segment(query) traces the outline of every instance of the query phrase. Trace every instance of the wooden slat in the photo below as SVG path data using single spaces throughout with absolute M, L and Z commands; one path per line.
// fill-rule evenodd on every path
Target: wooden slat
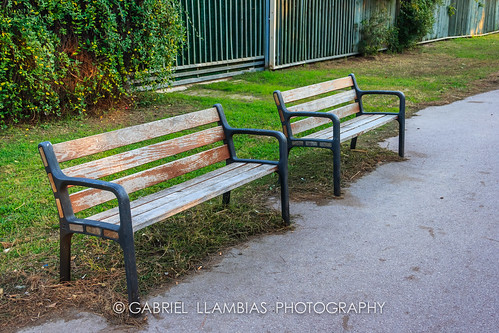
M 305 111 L 314 112 L 330 108 L 340 104 L 352 101 L 356 99 L 356 94 L 355 90 L 351 90 L 329 96 L 318 99 L 286 108 L 291 112 L 298 111 Z
M 373 120 L 361 126 L 358 126 L 354 128 L 341 131 L 341 142 L 345 141 L 362 134 L 370 130 L 381 126 L 391 121 L 396 119 L 398 117 L 395 115 L 385 115 L 378 118 L 373 115 Z
M 363 115 L 347 121 L 341 124 L 340 135 L 340 141 L 342 142 L 364 133 L 371 129 L 378 127 L 393 120 L 398 117 L 395 115 Z M 333 139 L 333 128 L 327 128 L 304 137 L 304 138 L 315 139 Z
M 123 186 L 128 193 L 132 193 L 138 190 L 143 189 L 209 165 L 228 159 L 230 156 L 227 145 L 215 148 L 193 155 L 140 172 L 112 181 Z M 90 188 L 79 192 L 71 194 L 70 197 L 73 207 L 75 213 L 116 198 L 111 192 Z
M 383 117 L 382 115 L 362 115 L 360 116 L 349 120 L 341 124 L 340 133 L 340 141 L 342 138 L 341 133 L 348 131 L 353 130 L 358 127 L 365 125 L 365 124 L 377 119 Z M 318 138 L 325 139 L 329 139 L 327 140 L 333 139 L 333 128 L 328 128 L 323 130 L 313 133 L 305 137 L 306 138 L 316 139 Z
M 347 77 L 338 79 L 320 83 L 281 92 L 284 102 L 287 103 L 310 97 L 319 95 L 333 91 L 353 86 L 353 79 L 349 76 Z
M 238 167 L 230 166 L 222 168 L 222 173 L 219 173 L 215 176 L 208 175 L 208 177 L 200 178 L 195 178 L 191 184 L 180 184 L 173 190 L 166 190 L 158 195 L 153 195 L 155 198 L 147 203 L 136 206 L 132 211 L 132 218 L 134 226 L 149 221 L 147 216 L 157 215 L 158 209 L 163 211 L 159 214 L 169 214 L 163 217 L 163 219 L 176 213 L 170 213 L 174 206 L 178 205 L 189 204 L 189 198 L 197 194 L 199 195 L 205 193 L 208 187 L 228 180 L 234 177 L 239 177 L 252 174 L 251 170 L 262 164 L 238 163 Z M 117 224 L 119 219 L 117 215 L 103 221 Z M 156 214 L 148 215 L 149 211 L 156 209 Z M 223 192 L 229 191 L 226 187 Z M 138 215 L 142 218 L 137 219 Z
M 308 117 L 308 118 L 300 120 L 291 124 L 292 133 L 297 134 L 305 131 L 331 122 L 328 118 L 312 117 Z M 360 111 L 359 104 L 355 103 L 351 104 L 326 112 L 329 113 L 336 114 L 340 118 L 342 118 L 352 114 L 354 114 Z
M 184 130 L 219 121 L 219 116 L 216 108 L 213 108 L 177 116 L 139 125 L 129 127 L 109 132 L 56 144 L 53 146 L 56 157 L 59 162 L 63 162 L 104 151 L 139 142 L 162 136 Z
M 180 137 L 148 146 L 129 151 L 86 163 L 64 169 L 63 171 L 66 175 L 76 177 L 82 177 L 96 179 L 126 170 L 187 151 L 223 140 L 225 138 L 222 126 L 212 128 Z
M 181 184 L 173 191 L 169 189 L 165 190 L 166 195 L 160 196 L 161 192 L 154 195 L 156 200 L 149 200 L 147 196 L 143 199 L 147 202 L 132 208 L 132 218 L 134 231 L 136 231 L 203 202 L 247 183 L 255 179 L 260 178 L 277 170 L 277 166 L 265 164 L 247 163 L 237 163 L 240 165 L 236 167 L 232 165 L 222 168 L 224 172 L 214 177 L 209 177 L 198 182 L 194 182 L 189 185 L 185 183 Z M 101 221 L 115 224 L 119 223 L 119 215 L 112 216 Z M 194 181 L 199 180 L 197 177 Z
M 272 173 L 277 170 L 277 166 L 265 164 L 237 176 L 233 177 L 224 177 L 217 181 L 212 183 L 209 187 L 201 189 L 193 192 L 189 195 L 185 196 L 181 193 L 180 197 L 173 201 L 172 200 L 166 208 L 161 206 L 155 209 L 149 210 L 145 214 L 138 215 L 133 218 L 133 224 L 134 230 L 138 230 L 142 228 L 165 219 L 166 218 L 199 204 L 252 181 Z
M 147 214 L 152 209 L 163 207 L 165 208 L 170 205 L 176 200 L 187 204 L 186 198 L 194 194 L 199 194 L 204 192 L 211 186 L 219 184 L 227 179 L 230 179 L 234 177 L 244 177 L 252 175 L 252 170 L 261 166 L 261 164 L 251 163 L 238 163 L 237 167 L 232 166 L 232 165 L 222 168 L 222 172 L 215 175 L 201 178 L 195 178 L 191 184 L 180 184 L 174 191 L 164 191 L 167 192 L 157 196 L 155 196 L 155 200 L 140 206 L 136 206 L 133 210 L 133 216 L 136 217 L 143 214 Z M 274 170 L 275 165 L 268 168 Z M 170 210 L 169 208 L 165 210 Z
M 142 197 L 130 203 L 131 210 L 137 211 L 142 206 L 149 204 L 149 203 L 162 198 L 183 189 L 195 186 L 196 184 L 204 182 L 225 173 L 229 170 L 240 168 L 245 166 L 247 164 L 241 163 L 232 163 L 228 165 L 184 182 L 170 187 L 161 191 Z M 120 222 L 118 216 L 119 212 L 118 207 L 116 207 L 89 217 L 92 219 L 101 221 L 102 220 L 107 220 L 107 222 L 116 223 Z

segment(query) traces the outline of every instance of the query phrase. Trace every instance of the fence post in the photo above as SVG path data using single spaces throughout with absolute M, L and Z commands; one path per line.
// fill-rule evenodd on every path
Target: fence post
M 266 0 L 266 6 L 268 11 L 268 15 L 266 15 L 267 19 L 266 32 L 265 44 L 266 48 L 265 57 L 265 67 L 271 69 L 275 69 L 276 49 L 276 0 Z
M 269 69 L 269 45 L 270 23 L 270 0 L 265 0 L 264 17 L 264 41 L 263 40 L 264 46 L 264 55 L 265 63 L 264 65 L 265 69 Z

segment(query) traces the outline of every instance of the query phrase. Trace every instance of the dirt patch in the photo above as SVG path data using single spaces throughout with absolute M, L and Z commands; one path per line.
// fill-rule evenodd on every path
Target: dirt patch
M 70 283 L 57 283 L 53 278 L 39 274 L 30 276 L 23 272 L 2 277 L 2 285 L 14 286 L 15 290 L 4 290 L 0 299 L 0 317 L 1 321 L 0 332 L 14 332 L 20 328 L 28 326 L 34 323 L 39 324 L 55 318 L 68 319 L 74 318 L 74 309 L 82 310 L 103 315 L 114 324 L 123 324 L 133 326 L 141 325 L 144 319 L 131 318 L 124 314 L 118 315 L 112 312 L 112 304 L 119 301 L 126 301 L 122 296 L 112 291 L 108 284 L 121 278 L 117 275 L 123 272 L 111 274 L 104 278 L 98 279 L 77 280 Z M 23 284 L 18 284 L 20 280 Z

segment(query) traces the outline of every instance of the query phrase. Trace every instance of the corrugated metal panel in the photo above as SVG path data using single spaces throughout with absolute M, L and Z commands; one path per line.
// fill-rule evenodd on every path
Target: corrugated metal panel
M 275 30 L 275 59 L 270 59 L 271 67 L 277 68 L 353 54 L 357 52 L 356 49 L 358 40 L 359 24 L 362 18 L 358 9 L 364 2 L 357 0 L 276 0 L 275 13 L 270 21 L 274 20 Z
M 433 26 L 433 31 L 425 37 L 425 40 L 431 40 L 449 37 L 474 35 L 478 35 L 499 30 L 499 18 L 498 14 L 499 8 L 499 0 L 485 0 L 481 1 L 469 0 L 443 0 L 441 4 L 435 9 L 435 22 Z
M 443 38 L 448 37 L 449 29 L 450 18 L 449 13 L 449 8 L 455 0 L 442 0 L 442 4 L 436 8 L 435 13 L 435 20 L 432 31 L 425 38 L 425 40 L 430 40 Z
M 187 42 L 178 58 L 174 85 L 190 83 L 202 80 L 219 78 L 241 73 L 246 71 L 263 70 L 265 64 L 264 49 L 266 5 L 267 0 L 206 0 L 202 1 L 194 0 L 180 0 L 184 10 L 184 18 Z
M 485 19 L 485 23 L 484 25 L 485 31 L 489 32 L 494 31 L 499 29 L 499 0 L 488 0 L 490 1 L 486 1 L 486 5 L 485 12 L 486 12 Z

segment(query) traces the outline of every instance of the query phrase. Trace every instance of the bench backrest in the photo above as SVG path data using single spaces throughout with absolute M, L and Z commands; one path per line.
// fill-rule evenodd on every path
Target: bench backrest
M 204 126 L 196 132 L 137 148 L 69 167 L 62 170 L 67 176 L 99 179 L 129 170 L 125 176 L 119 175 L 112 181 L 121 185 L 130 193 L 149 187 L 215 163 L 230 159 L 229 149 L 225 143 L 214 147 L 208 147 L 203 151 L 184 157 L 145 169 L 133 170 L 138 167 L 198 148 L 215 144 L 225 139 L 224 131 L 221 125 L 205 128 L 208 124 L 220 122 L 220 116 L 216 108 L 212 108 L 195 112 L 95 135 L 53 145 L 53 151 L 58 162 L 60 163 L 153 139 L 178 132 Z M 112 193 L 95 189 L 86 189 L 69 195 L 75 213 L 116 198 Z M 40 148 L 42 158 L 47 166 L 44 150 Z M 55 187 L 49 173 L 54 192 Z
M 279 111 L 282 123 L 286 120 L 286 112 L 307 111 L 314 112 L 323 111 L 335 114 L 341 118 L 360 112 L 360 106 L 356 101 L 356 97 L 355 83 L 352 77 L 347 77 L 333 80 L 294 89 L 282 92 L 278 91 L 274 92 L 274 98 Z M 291 123 L 290 129 L 283 125 L 284 134 L 288 137 L 288 130 L 292 130 L 290 134 L 297 134 L 330 122 L 327 118 L 310 117 Z

